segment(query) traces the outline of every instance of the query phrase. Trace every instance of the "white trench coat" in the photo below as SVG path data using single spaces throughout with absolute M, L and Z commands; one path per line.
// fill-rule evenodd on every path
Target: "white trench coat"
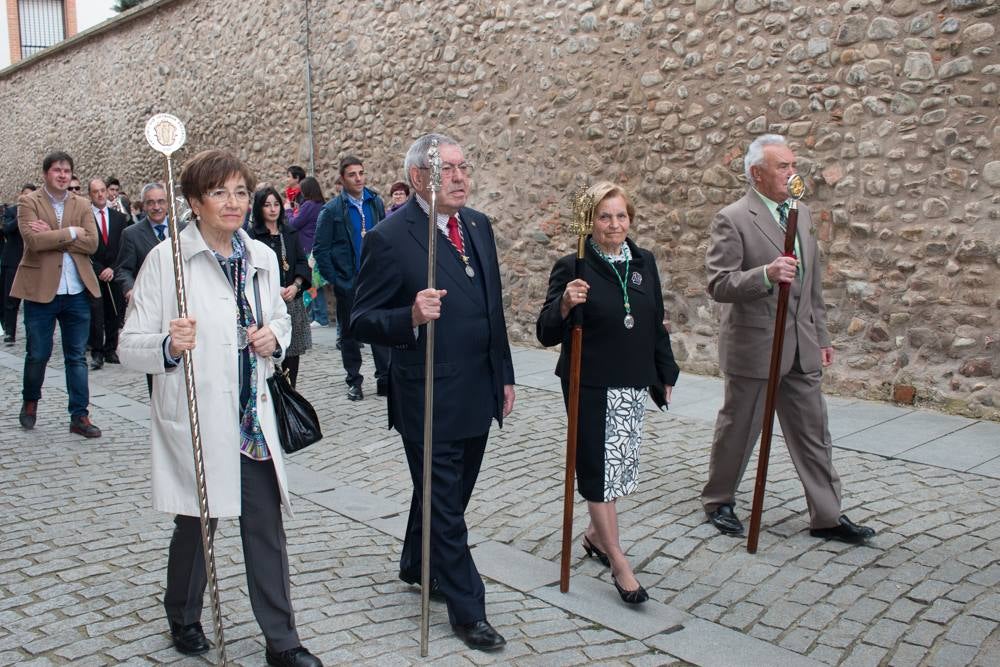
M 237 333 L 237 306 L 233 290 L 195 224 L 190 224 L 179 234 L 189 316 L 196 320 L 196 345 L 192 355 L 210 512 L 211 517 L 238 517 L 241 512 L 241 486 Z M 138 274 L 118 348 L 122 364 L 130 369 L 154 375 L 151 404 L 152 494 L 154 509 L 174 514 L 200 516 L 183 368 L 165 369 L 163 345 L 169 331 L 169 322 L 178 316 L 171 244 L 164 241 L 149 253 Z M 291 321 L 281 297 L 277 259 L 272 249 L 238 231 L 247 248 L 248 272 L 245 292 L 251 308 L 256 314 L 252 277 L 258 275 L 263 321 L 272 330 L 283 350 L 288 346 L 291 334 Z M 256 390 L 259 420 L 276 470 L 283 508 L 290 513 L 289 497 L 274 409 L 265 379 L 274 373 L 273 360 L 258 357 Z

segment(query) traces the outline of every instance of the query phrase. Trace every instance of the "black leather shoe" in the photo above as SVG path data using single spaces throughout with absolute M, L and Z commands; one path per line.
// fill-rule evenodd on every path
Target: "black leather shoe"
M 100 357 L 94 357 L 90 365 L 90 369 L 94 371 L 102 369 L 104 365 L 104 360 Z
M 15 344 L 15 336 L 13 335 L 5 335 L 3 339 L 3 341 L 7 346 L 11 346 Z
M 839 519 L 839 524 L 835 527 L 815 529 L 810 529 L 810 536 L 839 541 L 851 544 L 858 544 L 863 543 L 875 536 L 875 532 L 872 528 L 855 524 L 845 515 L 841 515 Z
M 109 364 L 120 364 L 120 359 L 116 352 L 110 352 L 105 357 L 105 362 Z
M 437 578 L 432 576 L 430 584 L 430 591 L 429 598 L 434 601 L 441 602 L 445 602 L 446 598 L 440 588 L 439 582 Z M 399 579 L 408 584 L 419 586 L 421 582 L 420 572 L 415 575 L 409 572 L 400 571 Z
M 33 429 L 36 423 L 37 405 L 38 401 L 24 401 L 19 416 L 20 425 L 25 429 L 29 430 Z
M 596 558 L 606 567 L 610 567 L 610 561 L 607 555 L 592 543 L 590 541 L 586 534 L 583 538 L 582 545 L 587 556 L 590 557 Z
M 744 530 L 742 523 L 736 516 L 732 505 L 728 504 L 718 506 L 716 510 L 708 514 L 709 521 L 723 534 L 728 535 L 742 535 Z
M 377 396 L 384 397 L 388 396 L 388 384 L 386 380 L 381 380 L 377 380 L 376 387 L 377 385 Z
M 615 587 L 621 598 L 625 602 L 629 604 L 641 604 L 647 601 L 649 598 L 647 591 L 640 585 L 635 590 L 625 590 L 618 582 L 613 572 L 611 577 Z
M 91 423 L 87 415 L 71 418 L 70 428 L 70 432 L 76 434 L 89 438 L 97 438 L 102 436 L 101 430 L 95 425 Z
M 266 650 L 266 660 L 267 664 L 277 667 L 323 667 L 322 662 L 303 647 L 301 646 L 279 653 L 273 652 L 268 647 Z
M 485 619 L 468 624 L 456 624 L 452 625 L 454 632 L 469 648 L 484 651 L 498 650 L 506 644 L 506 641 Z
M 348 400 L 354 401 L 358 401 L 363 400 L 364 396 L 363 392 L 360 385 L 353 385 L 348 388 L 347 396 Z
M 175 649 L 179 652 L 185 655 L 199 655 L 205 653 L 210 649 L 210 645 L 204 633 L 200 622 L 196 622 L 189 625 L 183 626 L 171 622 L 171 636 Z

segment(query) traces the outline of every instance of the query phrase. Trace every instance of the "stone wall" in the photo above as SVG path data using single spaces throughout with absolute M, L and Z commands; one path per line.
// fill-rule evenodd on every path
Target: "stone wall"
M 741 155 L 752 136 L 768 131 L 788 134 L 799 157 L 827 263 L 824 285 L 837 361 L 825 378 L 831 392 L 910 401 L 1000 419 L 1000 240 L 1000 123 L 997 118 L 1000 77 L 1000 0 L 853 0 L 846 2 L 771 0 L 416 2 L 377 1 L 366 3 L 308 2 L 317 168 L 323 184 L 333 182 L 337 158 L 350 151 L 366 157 L 371 182 L 382 191 L 400 175 L 403 152 L 415 135 L 443 128 L 461 140 L 478 168 L 472 204 L 496 217 L 512 340 L 529 343 L 551 263 L 573 247 L 566 230 L 566 193 L 572 186 L 603 177 L 619 181 L 636 193 L 638 213 L 632 237 L 657 255 L 677 354 L 687 371 L 715 371 L 717 308 L 706 296 L 703 258 L 712 214 L 744 190 Z M 286 164 L 308 160 L 304 78 L 306 1 L 160 0 L 76 40 L 68 49 L 0 74 L 0 93 L 9 110 L 0 120 L 7 158 L 0 166 L 0 191 L 8 199 L 23 180 L 37 177 L 44 150 L 64 147 L 78 158 L 81 175 L 117 173 L 132 192 L 163 169 L 141 138 L 142 123 L 154 112 L 171 111 L 188 123 L 188 155 L 207 146 L 232 146 L 266 179 L 279 181 Z

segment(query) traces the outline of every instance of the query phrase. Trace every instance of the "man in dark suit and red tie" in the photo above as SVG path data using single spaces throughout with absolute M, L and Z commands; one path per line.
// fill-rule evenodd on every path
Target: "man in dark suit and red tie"
M 128 217 L 108 205 L 106 185 L 102 179 L 92 179 L 88 185 L 88 194 L 98 233 L 98 247 L 91 259 L 101 292 L 101 298 L 92 300 L 90 343 L 92 360 L 91 370 L 100 370 L 105 362 L 114 364 L 119 363 L 117 352 L 118 333 L 123 323 L 125 305 L 120 286 L 114 280 L 114 266 L 121 244 L 121 236 L 128 224 Z
M 501 424 L 514 405 L 514 375 L 503 310 L 500 275 L 492 226 L 487 216 L 466 206 L 472 168 L 457 141 L 442 135 L 424 135 L 409 148 L 403 167 L 414 194 L 408 202 L 365 235 L 350 326 L 360 342 L 392 346 L 388 383 L 388 424 L 401 434 L 414 488 L 400 565 L 400 578 L 407 583 L 418 583 L 421 569 L 421 538 L 424 380 L 426 372 L 434 372 L 433 477 L 431 515 L 431 592 L 445 598 L 453 630 L 471 649 L 492 650 L 501 648 L 506 641 L 486 620 L 485 589 L 468 546 L 468 533 L 464 515 L 478 476 L 492 420 Z M 437 196 L 437 289 L 427 289 L 429 190 L 428 150 L 433 139 L 438 140 L 442 166 L 442 184 Z M 426 323 L 435 319 L 435 369 L 425 369 Z

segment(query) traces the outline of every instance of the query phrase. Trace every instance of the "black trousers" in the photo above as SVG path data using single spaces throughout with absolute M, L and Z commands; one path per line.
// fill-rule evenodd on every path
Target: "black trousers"
M 3 266 L 0 278 L 2 281 L 2 325 L 5 335 L 15 336 L 17 317 L 21 299 L 10 296 L 12 284 L 17 271 L 17 265 L 14 266 Z
M 93 359 L 103 359 L 117 351 L 119 332 L 123 324 L 125 307 L 124 300 L 120 296 L 120 288 L 114 283 L 99 281 L 102 296 L 91 300 L 91 320 L 90 337 L 88 342 Z
M 433 443 L 431 526 L 431 571 L 447 601 L 449 620 L 452 624 L 466 624 L 485 619 L 485 588 L 468 546 L 468 532 L 464 515 L 477 480 L 489 433 L 473 438 Z M 400 572 L 418 578 L 421 568 L 423 442 L 403 440 L 414 489 L 400 563 Z
M 297 647 L 300 643 L 295 625 L 290 593 L 289 567 L 276 473 L 272 461 L 255 461 L 241 455 L 241 491 L 242 513 L 240 517 L 240 528 L 251 607 L 270 648 L 278 652 Z M 187 625 L 201 620 L 207 577 L 204 561 L 199 518 L 177 514 L 169 551 L 164 606 L 169 623 Z M 213 535 L 218 520 L 213 519 L 211 525 Z
M 337 320 L 340 325 L 342 362 L 347 375 L 345 381 L 349 386 L 361 386 L 364 378 L 360 373 L 360 369 L 362 361 L 360 347 L 349 326 L 351 312 L 353 304 L 353 293 L 336 291 L 336 312 Z M 372 352 L 376 370 L 375 374 L 376 380 L 387 380 L 391 354 L 389 347 L 375 345 L 371 345 Z

